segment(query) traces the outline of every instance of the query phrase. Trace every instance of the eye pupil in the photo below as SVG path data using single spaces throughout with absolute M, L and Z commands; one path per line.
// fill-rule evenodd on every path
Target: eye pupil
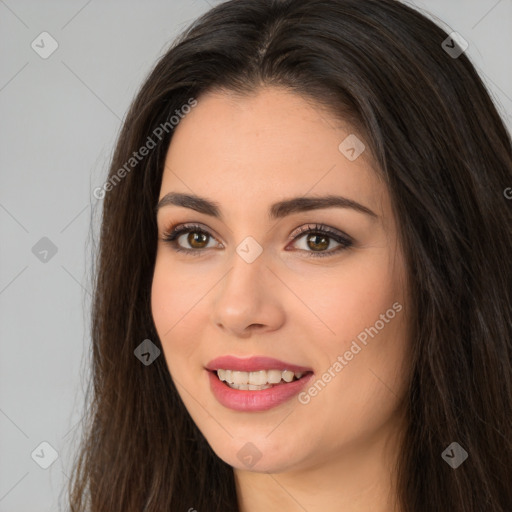
M 203 238 L 202 242 L 204 243 L 206 240 L 207 235 L 203 233 L 194 232 L 190 231 L 188 237 L 188 243 L 193 247 L 198 247 L 195 245 L 197 241 L 198 242 L 197 238 Z M 202 248 L 201 241 L 199 241 L 199 248 Z
M 308 245 L 311 249 L 316 250 L 321 249 L 319 250 L 326 249 L 329 245 L 329 243 L 326 236 L 318 234 L 310 234 L 308 237 Z M 325 242 L 321 243 L 319 248 L 318 245 L 317 245 L 316 249 L 315 247 L 310 245 L 310 241 L 311 243 L 312 239 L 316 240 L 312 243 L 317 244 L 319 243 L 316 241 L 318 237 L 319 238 Z

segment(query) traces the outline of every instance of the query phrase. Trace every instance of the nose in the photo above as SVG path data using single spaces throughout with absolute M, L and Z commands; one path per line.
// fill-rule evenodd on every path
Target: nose
M 212 311 L 212 319 L 215 325 L 225 333 L 242 338 L 250 337 L 252 333 L 256 332 L 260 334 L 276 330 L 284 323 L 285 317 L 283 298 L 286 289 L 267 265 L 267 260 L 263 254 L 250 263 L 235 253 L 232 260 L 232 266 L 215 288 Z

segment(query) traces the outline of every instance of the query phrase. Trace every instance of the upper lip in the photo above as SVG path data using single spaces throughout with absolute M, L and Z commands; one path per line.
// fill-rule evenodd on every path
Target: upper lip
M 306 367 L 286 362 L 273 358 L 262 356 L 254 356 L 247 358 L 240 358 L 230 355 L 226 355 L 215 358 L 206 365 L 206 369 L 212 371 L 220 369 L 226 369 L 238 371 L 245 371 L 250 372 L 262 370 L 270 370 L 274 369 L 283 371 L 288 370 L 295 372 L 312 372 L 311 368 Z

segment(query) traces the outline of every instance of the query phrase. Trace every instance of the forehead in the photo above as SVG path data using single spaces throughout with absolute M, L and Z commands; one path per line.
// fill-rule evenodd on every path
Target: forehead
M 183 117 L 175 128 L 166 157 L 160 197 L 169 191 L 188 192 L 213 197 L 228 210 L 231 206 L 234 213 L 244 207 L 262 207 L 284 197 L 311 195 L 340 194 L 366 204 L 379 214 L 385 207 L 386 191 L 374 168 L 370 154 L 366 149 L 352 162 L 338 147 L 346 138 L 355 136 L 363 142 L 361 134 L 355 134 L 349 125 L 331 115 L 326 109 L 287 90 L 275 88 L 262 88 L 253 94 L 241 96 L 226 92 L 212 92 L 199 97 L 197 105 Z

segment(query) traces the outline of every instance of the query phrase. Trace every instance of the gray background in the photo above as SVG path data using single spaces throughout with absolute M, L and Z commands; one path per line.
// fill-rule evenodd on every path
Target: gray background
M 0 208 L 1 251 L 0 256 L 1 357 L 0 362 L 0 512 L 52 512 L 66 509 L 63 489 L 70 473 L 70 460 L 79 439 L 81 414 L 89 359 L 89 326 L 92 250 L 91 235 L 96 236 L 101 205 L 91 191 L 104 183 L 115 140 L 129 103 L 152 65 L 186 24 L 219 2 L 202 0 L 103 1 L 97 0 L 50 1 L 0 0 L 0 167 L 1 171 Z M 446 29 L 458 31 L 470 43 L 467 52 L 483 77 L 507 125 L 512 128 L 512 72 L 509 59 L 512 46 L 512 0 L 427 0 L 408 3 L 428 12 Z M 59 43 L 56 51 L 44 60 L 30 45 L 45 30 Z M 59 456 L 46 470 L 39 465 L 51 462 L 51 451 L 41 442 L 48 442 Z M 44 238 L 48 238 L 58 252 L 53 254 Z M 45 38 L 45 50 L 51 47 Z

